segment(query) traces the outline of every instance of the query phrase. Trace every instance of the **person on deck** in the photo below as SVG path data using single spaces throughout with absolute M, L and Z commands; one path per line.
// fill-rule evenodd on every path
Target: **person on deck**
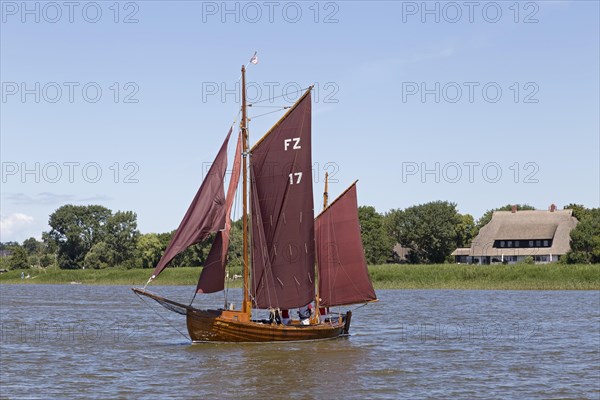
M 310 319 L 312 306 L 310 303 L 307 305 L 299 308 L 298 313 L 300 320 L 301 325 L 310 325 Z
M 329 313 L 329 308 L 321 307 L 319 309 L 320 318 L 320 322 L 324 322 L 326 318 Z

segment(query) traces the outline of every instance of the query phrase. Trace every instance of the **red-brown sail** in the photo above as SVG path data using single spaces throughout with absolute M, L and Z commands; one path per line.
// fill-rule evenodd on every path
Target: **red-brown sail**
M 311 140 L 311 103 L 309 89 L 274 127 L 251 151 L 251 164 L 252 254 L 253 265 L 252 274 L 252 290 L 253 300 L 257 308 L 267 308 L 271 307 L 292 308 L 303 306 L 314 300 L 314 239 Z
M 192 245 L 200 242 L 207 238 L 209 234 L 223 229 L 225 222 L 225 198 L 223 182 L 227 164 L 227 147 L 231 132 L 231 128 L 213 163 L 180 224 L 163 255 L 153 272 L 152 279 L 159 275 L 174 257 Z
M 198 282 L 196 292 L 199 293 L 212 293 L 220 291 L 224 289 L 225 268 L 227 260 L 227 253 L 229 245 L 229 234 L 231 226 L 231 211 L 240 176 L 240 171 L 242 144 L 241 133 L 238 138 L 233 165 L 232 173 L 227 192 L 225 210 L 225 225 L 224 229 L 218 232 L 213 243 L 202 271 Z
M 319 275 L 319 289 L 320 305 L 327 307 L 360 303 L 376 300 L 376 295 L 369 277 L 360 232 L 360 227 L 358 217 L 356 183 L 354 184 L 317 217 L 315 221 L 315 229 Z

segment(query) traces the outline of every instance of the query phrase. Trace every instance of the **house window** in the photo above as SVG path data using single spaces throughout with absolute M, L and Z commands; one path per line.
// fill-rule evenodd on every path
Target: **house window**
M 541 247 L 541 241 L 540 240 L 536 240 L 536 247 Z
M 534 242 L 535 241 L 531 240 L 529 242 L 529 247 L 534 247 Z
M 544 240 L 543 244 L 544 242 L 544 247 L 549 247 L 548 244 L 548 240 Z
M 505 241 L 501 241 L 500 243 L 500 247 L 505 247 Z
M 512 247 L 512 241 L 508 241 L 508 247 Z
M 515 241 L 515 247 L 520 247 L 520 241 Z

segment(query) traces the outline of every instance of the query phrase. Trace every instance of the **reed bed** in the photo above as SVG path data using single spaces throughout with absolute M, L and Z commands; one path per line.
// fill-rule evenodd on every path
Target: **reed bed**
M 587 265 L 583 264 L 568 265 L 558 264 L 532 265 L 526 264 L 481 266 L 477 265 L 444 264 L 426 265 L 405 265 L 388 264 L 369 266 L 370 275 L 375 289 L 475 289 L 498 290 L 600 290 L 600 264 Z M 0 275 L 0 284 L 65 284 L 118 285 L 143 286 L 153 272 L 148 269 L 137 269 L 63 270 L 55 268 L 44 270 L 23 270 L 24 274 L 31 277 L 21 280 L 21 270 L 10 271 Z M 181 268 L 167 268 L 154 283 L 158 285 L 195 285 L 201 270 L 195 266 Z M 228 286 L 233 288 L 242 286 L 242 281 L 239 277 L 228 281 Z M 241 267 L 234 267 L 229 270 L 230 277 L 241 274 Z

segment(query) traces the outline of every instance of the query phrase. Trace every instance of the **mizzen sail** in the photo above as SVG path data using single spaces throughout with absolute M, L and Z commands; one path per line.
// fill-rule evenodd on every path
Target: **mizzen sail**
M 212 293 L 224 290 L 225 269 L 229 244 L 229 236 L 231 225 L 231 211 L 240 176 L 242 144 L 242 137 L 240 133 L 238 138 L 233 165 L 232 173 L 228 188 L 225 207 L 225 225 L 224 229 L 218 232 L 213 243 L 202 271 L 198 282 L 196 292 L 199 293 Z
M 231 128 L 213 163 L 180 224 L 163 255 L 153 272 L 152 279 L 159 275 L 173 258 L 190 246 L 206 239 L 209 234 L 216 232 L 223 228 L 225 224 L 225 208 L 224 179 L 227 163 L 227 147 L 231 132 Z
M 319 275 L 319 289 L 320 305 L 327 307 L 360 303 L 376 300 L 376 295 L 369 277 L 360 232 L 360 227 L 358 218 L 356 182 L 315 219 L 315 229 Z
M 309 89 L 284 116 L 251 151 L 251 167 L 252 253 L 253 266 L 252 273 L 252 297 L 257 308 L 267 308 L 271 307 L 290 308 L 304 306 L 313 300 L 315 294 L 314 271 L 314 224 L 311 145 L 311 103 Z

